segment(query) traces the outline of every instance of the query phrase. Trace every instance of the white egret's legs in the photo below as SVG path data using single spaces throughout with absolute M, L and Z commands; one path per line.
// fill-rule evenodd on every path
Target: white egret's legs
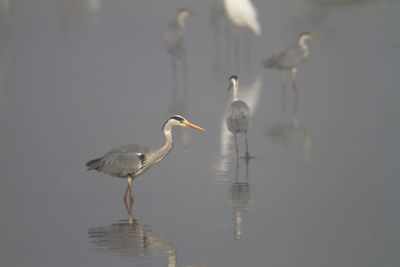
M 296 112 L 298 100 L 299 98 L 297 86 L 296 82 L 296 78 L 297 68 L 292 68 L 292 84 L 295 96 L 295 101 L 293 107 L 293 112 Z

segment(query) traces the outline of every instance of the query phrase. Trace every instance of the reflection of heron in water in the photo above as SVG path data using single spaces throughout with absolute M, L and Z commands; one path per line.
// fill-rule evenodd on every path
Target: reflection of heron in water
M 185 95 L 187 92 L 187 64 L 185 52 L 184 40 L 184 36 L 185 22 L 187 17 L 196 15 L 195 13 L 186 8 L 182 8 L 178 10 L 178 11 L 174 20 L 169 23 L 164 33 L 164 40 L 168 51 L 171 55 L 172 59 L 173 82 L 173 86 L 174 90 L 177 90 L 176 75 L 176 60 L 182 60 L 184 81 L 184 85 Z
M 152 230 L 148 225 L 138 223 L 130 212 L 129 220 L 122 220 L 108 226 L 89 228 L 88 232 L 89 242 L 94 245 L 95 249 L 100 252 L 129 257 L 138 260 L 145 257 L 156 256 L 164 256 L 168 257 L 168 267 L 177 267 L 177 250 L 174 245 L 160 234 Z M 132 210 L 132 202 L 130 204 L 128 209 Z M 195 265 L 199 267 L 204 265 Z
M 168 266 L 172 267 L 176 265 L 177 252 L 173 244 L 164 238 L 158 233 L 153 231 L 148 225 L 138 223 L 130 214 L 129 220 L 123 220 L 108 226 L 98 227 L 93 227 L 88 230 L 89 242 L 95 246 L 95 250 L 105 253 L 107 253 L 139 259 L 142 257 L 155 256 L 164 256 L 168 257 Z
M 227 111 L 227 115 L 226 122 L 228 130 L 234 135 L 236 156 L 238 159 L 239 155 L 237 137 L 238 134 L 245 134 L 246 158 L 250 157 L 249 156 L 248 149 L 248 141 L 247 132 L 250 125 L 250 110 L 247 104 L 243 101 L 238 99 L 239 82 L 238 77 L 234 75 L 230 77 L 230 85 L 228 88 L 228 90 L 232 88 L 233 92 L 233 100 L 230 104 Z
M 243 215 L 248 209 L 249 202 L 251 194 L 249 183 L 249 171 L 248 167 L 250 158 L 245 158 L 246 168 L 246 174 L 245 181 L 239 183 L 239 159 L 236 159 L 236 175 L 235 182 L 232 183 L 230 190 L 230 198 L 232 202 L 234 213 L 234 239 L 241 239 L 243 232 Z
M 299 35 L 297 43 L 291 45 L 283 49 L 271 57 L 265 60 L 263 64 L 265 68 L 270 68 L 274 69 L 281 70 L 283 74 L 282 85 L 283 109 L 285 109 L 285 81 L 286 79 L 285 74 L 286 70 L 291 70 L 292 76 L 292 84 L 296 99 L 298 98 L 298 95 L 296 81 L 296 75 L 298 67 L 301 64 L 305 61 L 309 54 L 309 49 L 306 43 L 307 40 L 313 39 L 317 39 L 320 37 L 318 35 L 314 35 L 309 32 L 303 32 Z
M 298 98 L 296 98 L 293 107 L 293 118 L 291 122 L 286 122 L 286 110 L 283 110 L 283 123 L 278 123 L 267 129 L 266 134 L 269 138 L 278 143 L 288 147 L 294 147 L 299 146 L 301 150 L 303 160 L 306 162 L 311 162 L 311 142 L 312 140 L 311 135 L 306 128 L 300 126 L 297 119 L 297 114 Z

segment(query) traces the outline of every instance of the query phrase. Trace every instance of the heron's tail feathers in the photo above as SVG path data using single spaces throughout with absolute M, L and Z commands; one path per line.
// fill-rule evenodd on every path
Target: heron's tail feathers
M 101 158 L 99 158 L 91 160 L 85 163 L 86 167 L 88 167 L 87 171 L 88 170 L 97 169 L 99 166 L 99 164 L 101 160 Z

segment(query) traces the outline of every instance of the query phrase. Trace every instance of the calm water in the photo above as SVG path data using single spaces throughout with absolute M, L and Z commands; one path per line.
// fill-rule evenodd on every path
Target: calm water
M 0 161 L 0 236 L 0 266 L 297 266 L 400 266 L 400 232 L 399 127 L 400 2 L 394 1 L 255 0 L 263 32 L 260 38 L 250 34 L 248 61 L 244 43 L 240 44 L 240 58 L 235 57 L 232 44 L 233 30 L 214 1 L 49 0 L 0 0 L 0 7 Z M 130 219 L 122 201 L 126 181 L 95 172 L 86 172 L 84 165 L 86 161 L 122 144 L 137 143 L 157 148 L 165 142 L 160 129 L 170 114 L 178 113 L 208 130 L 205 134 L 189 129 L 175 129 L 175 146 L 167 157 L 134 182 L 135 205 Z M 261 68 L 260 62 L 282 46 L 294 41 L 299 33 L 306 28 L 318 34 L 322 39 L 309 42 L 311 56 L 298 70 L 299 101 L 293 113 L 294 95 L 289 82 L 286 93 L 286 110 L 282 110 L 281 73 Z M 249 151 L 255 158 L 236 162 L 232 137 L 225 127 L 225 109 L 232 95 L 226 91 L 229 75 L 239 74 L 241 95 L 251 108 L 252 124 L 249 133 Z M 163 45 L 163 30 L 181 6 L 191 7 L 198 15 L 187 20 L 186 41 L 188 70 L 187 91 L 185 96 L 182 67 L 178 64 L 176 86 L 173 82 L 170 56 Z M 244 156 L 244 138 L 239 138 L 240 154 Z

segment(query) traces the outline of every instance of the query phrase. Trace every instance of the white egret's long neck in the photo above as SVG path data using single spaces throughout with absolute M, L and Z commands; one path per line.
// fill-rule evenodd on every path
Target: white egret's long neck
M 173 144 L 173 140 L 171 130 L 171 126 L 167 125 L 165 125 L 164 129 L 164 133 L 166 140 L 165 144 L 159 149 L 155 151 L 154 156 L 155 154 L 155 163 L 156 163 L 165 157 L 169 152 L 172 148 Z
M 239 99 L 238 96 L 238 92 L 239 88 L 238 88 L 239 86 L 238 81 L 233 81 L 232 90 L 233 88 L 233 101 L 237 101 Z
M 185 13 L 179 13 L 177 16 L 176 20 L 177 20 L 178 25 L 182 28 L 186 27 L 185 26 L 185 20 L 187 16 Z
M 306 40 L 309 38 L 306 36 L 301 36 L 303 37 L 299 38 L 298 44 L 304 52 L 305 56 L 307 57 L 309 52 L 308 45 L 307 47 Z

